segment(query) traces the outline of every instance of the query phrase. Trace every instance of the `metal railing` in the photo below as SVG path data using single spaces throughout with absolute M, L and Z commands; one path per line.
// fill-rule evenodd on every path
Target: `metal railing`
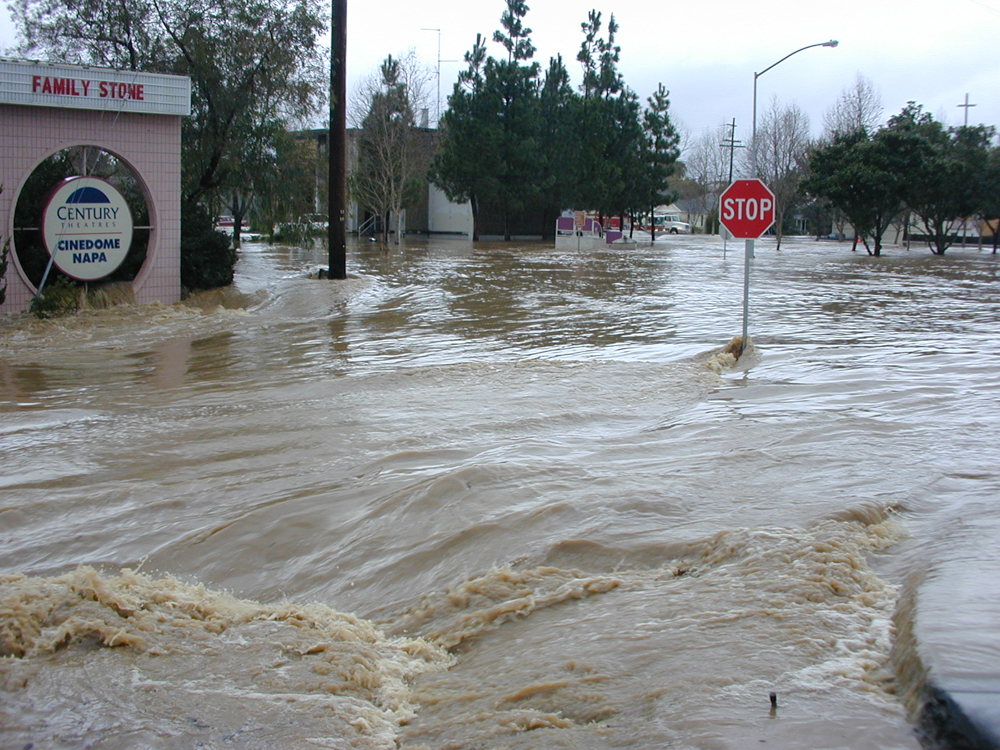
M 374 228 L 379 218 L 377 215 L 373 215 L 359 226 L 357 230 L 358 236 L 371 233 L 374 234 Z

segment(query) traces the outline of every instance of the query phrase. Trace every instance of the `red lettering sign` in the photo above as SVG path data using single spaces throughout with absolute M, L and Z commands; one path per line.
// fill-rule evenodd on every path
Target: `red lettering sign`
M 141 84 L 131 84 L 107 82 L 100 82 L 100 98 L 144 100 L 144 86 Z
M 38 93 L 65 96 L 89 96 L 89 90 L 93 81 L 81 79 L 52 77 L 33 75 L 32 80 L 32 93 Z M 102 98 L 144 101 L 144 84 L 106 82 L 100 82 L 98 88 L 98 96 Z

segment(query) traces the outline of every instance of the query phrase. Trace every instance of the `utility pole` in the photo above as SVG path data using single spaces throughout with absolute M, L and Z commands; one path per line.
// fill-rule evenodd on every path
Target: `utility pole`
M 728 147 L 730 151 L 729 164 L 729 171 L 728 182 L 732 184 L 733 176 L 734 152 L 735 148 L 742 148 L 741 141 L 735 140 L 736 119 L 734 117 L 730 127 L 731 131 L 729 137 L 721 142 L 722 147 Z
M 734 152 L 736 148 L 744 148 L 740 141 L 735 140 L 736 118 L 734 117 L 730 126 L 731 131 L 729 137 L 721 142 L 721 146 L 729 149 L 729 171 L 728 184 L 732 184 L 733 178 Z M 724 243 L 724 259 L 727 252 L 728 237 L 726 235 L 727 230 L 723 231 Z
M 347 279 L 346 265 L 347 171 L 346 114 L 346 59 L 347 37 L 346 32 L 347 10 L 347 0 L 332 0 L 331 76 L 330 95 L 330 113 L 328 139 L 329 176 L 328 183 L 328 222 L 329 267 L 328 279 Z

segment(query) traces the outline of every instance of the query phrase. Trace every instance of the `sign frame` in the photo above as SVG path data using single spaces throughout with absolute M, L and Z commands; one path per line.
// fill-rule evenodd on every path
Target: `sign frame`
M 106 179 L 90 176 L 70 176 L 58 182 L 50 192 L 42 212 L 42 232 L 44 244 L 50 255 L 50 262 L 71 278 L 86 282 L 101 280 L 114 273 L 126 259 L 134 237 L 134 220 L 129 206 L 123 194 Z
M 775 221 L 775 196 L 768 186 L 761 180 L 755 178 L 737 180 L 730 184 L 719 197 L 719 211 L 720 221 L 733 237 L 745 239 L 757 239 L 772 227 Z
M 166 115 L 189 116 L 191 112 L 191 83 L 188 77 L 67 64 L 34 62 L 0 58 L 0 104 L 52 107 Z

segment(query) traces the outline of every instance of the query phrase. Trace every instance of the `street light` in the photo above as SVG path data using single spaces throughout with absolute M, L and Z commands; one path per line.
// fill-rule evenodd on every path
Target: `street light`
M 762 75 L 794 55 L 807 49 L 815 47 L 837 47 L 839 43 L 837 40 L 830 40 L 826 42 L 808 45 L 792 52 L 758 73 L 754 72 L 753 105 L 752 136 L 752 162 L 753 176 L 757 178 L 757 157 L 758 147 L 756 135 L 757 109 L 757 79 Z
M 757 113 L 757 81 L 759 77 L 797 53 L 815 47 L 837 47 L 839 42 L 835 40 L 830 40 L 826 42 L 808 45 L 790 53 L 760 72 L 754 72 L 753 103 L 752 136 L 751 146 L 752 150 L 752 173 L 753 178 L 758 178 L 758 145 L 756 133 Z M 755 239 L 745 239 L 743 316 L 743 334 L 738 357 L 742 355 L 748 340 L 749 294 L 751 260 L 754 256 Z

